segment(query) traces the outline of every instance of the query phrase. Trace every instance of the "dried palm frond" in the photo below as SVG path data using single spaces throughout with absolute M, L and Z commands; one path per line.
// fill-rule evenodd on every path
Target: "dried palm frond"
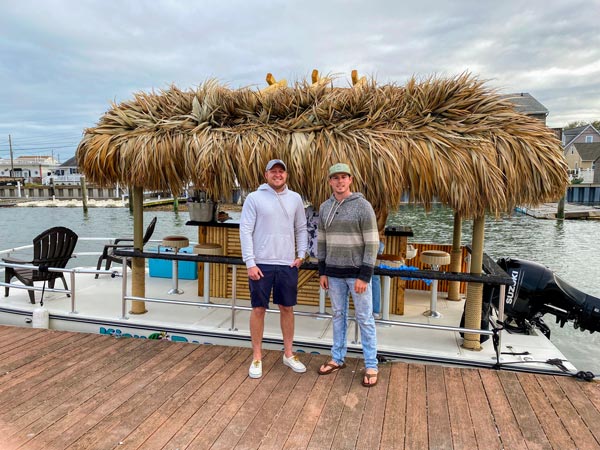
M 388 211 L 398 206 L 404 192 L 409 192 L 411 201 L 423 203 L 427 207 L 437 199 L 466 218 L 478 216 L 487 211 L 497 214 L 511 210 L 516 204 L 533 205 L 561 198 L 568 183 L 566 166 L 559 143 L 542 122 L 515 111 L 513 105 L 474 77 L 466 73 L 452 78 L 411 79 L 403 86 L 379 85 L 373 80 L 364 80 L 348 88 L 333 87 L 329 76 L 316 83 L 298 82 L 292 86 L 258 91 L 247 88 L 232 90 L 211 79 L 194 90 L 183 91 L 174 86 L 162 91 L 135 94 L 132 100 L 113 105 L 100 119 L 96 127 L 86 129 L 77 151 L 78 164 L 88 180 L 103 186 L 118 183 L 152 189 L 169 189 L 177 193 L 190 181 L 216 199 L 228 196 L 237 185 L 246 190 L 253 190 L 262 182 L 265 164 L 269 159 L 280 158 L 287 162 L 289 173 L 289 187 L 317 206 L 331 194 L 326 180 L 328 167 L 335 162 L 347 162 L 355 173 L 353 189 L 362 192 L 378 211 Z

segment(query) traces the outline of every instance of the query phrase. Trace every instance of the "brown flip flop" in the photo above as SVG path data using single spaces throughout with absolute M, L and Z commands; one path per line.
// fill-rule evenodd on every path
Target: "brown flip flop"
M 346 367 L 345 362 L 340 365 L 336 364 L 331 361 L 324 364 L 325 368 L 323 371 L 320 367 L 318 371 L 319 375 L 328 375 L 342 369 Z
M 376 385 L 378 381 L 378 372 L 374 373 L 367 373 L 365 372 L 363 376 L 362 385 L 365 387 L 372 387 Z M 365 383 L 365 378 L 367 378 L 369 383 Z M 373 378 L 376 381 L 372 382 Z

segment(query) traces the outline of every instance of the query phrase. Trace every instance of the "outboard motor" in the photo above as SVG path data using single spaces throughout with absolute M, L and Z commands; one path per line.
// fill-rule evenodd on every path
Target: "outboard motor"
M 504 311 L 505 315 L 505 325 L 510 331 L 529 332 L 535 324 L 549 339 L 551 331 L 544 322 L 542 318 L 547 312 L 556 316 L 556 321 L 562 328 L 567 321 L 572 321 L 575 328 L 592 333 L 600 330 L 600 298 L 589 295 L 575 288 L 556 275 L 549 269 L 541 264 L 526 260 L 514 258 L 500 258 L 497 263 L 513 280 L 513 285 L 507 286 Z M 490 301 L 497 310 L 499 303 L 499 286 L 484 285 L 483 294 L 483 304 L 482 319 L 489 314 L 489 306 L 485 304 Z

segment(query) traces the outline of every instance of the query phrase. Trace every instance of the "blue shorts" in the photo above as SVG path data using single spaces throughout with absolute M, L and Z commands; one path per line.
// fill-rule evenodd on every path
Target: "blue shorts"
M 298 276 L 298 268 L 281 265 L 275 265 L 257 264 L 264 276 L 258 280 L 253 280 L 249 279 L 249 285 L 251 297 L 251 303 L 252 307 L 261 307 L 268 308 L 271 291 L 273 292 L 273 303 L 284 306 L 293 306 L 297 304 Z

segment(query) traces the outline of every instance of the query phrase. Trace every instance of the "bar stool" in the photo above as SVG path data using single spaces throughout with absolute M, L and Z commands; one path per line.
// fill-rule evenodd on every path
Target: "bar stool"
M 451 258 L 447 252 L 436 250 L 426 250 L 421 253 L 420 260 L 425 264 L 431 266 L 431 269 L 438 272 L 441 266 L 450 264 Z M 423 315 L 434 318 L 438 318 L 443 317 L 441 313 L 437 312 L 437 288 L 438 280 L 434 279 L 432 284 L 431 291 L 430 309 L 424 312 Z
M 193 254 L 206 255 L 215 255 L 215 256 L 223 254 L 223 249 L 220 244 L 210 243 L 201 243 L 195 245 L 193 249 Z M 203 302 L 206 304 L 210 303 L 210 263 L 204 261 L 203 282 L 203 294 L 204 298 Z
M 162 246 L 173 248 L 176 256 L 179 250 L 179 249 L 187 247 L 189 244 L 189 238 L 182 236 L 168 236 L 162 239 Z M 168 292 L 168 294 L 183 294 L 185 291 L 178 289 L 178 260 L 172 260 L 172 266 L 173 268 L 172 273 L 173 287 Z

